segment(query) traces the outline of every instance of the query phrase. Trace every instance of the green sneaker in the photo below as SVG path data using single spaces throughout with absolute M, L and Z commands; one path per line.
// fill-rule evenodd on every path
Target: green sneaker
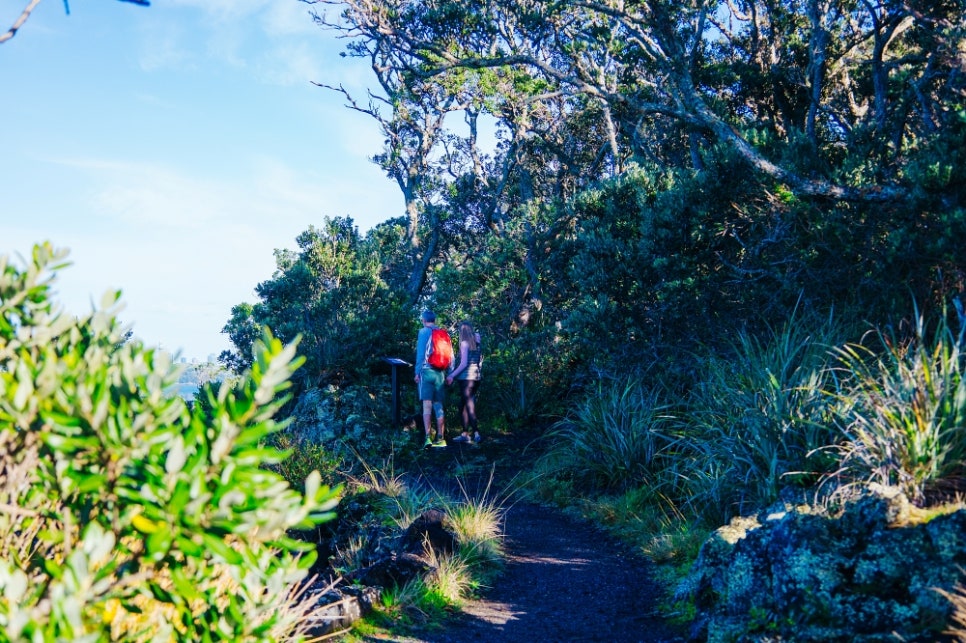
M 432 438 L 428 435 L 425 437 L 424 448 L 429 448 L 427 447 L 433 446 Z
M 448 446 L 444 438 L 441 438 L 435 442 L 434 441 L 431 446 L 439 448 Z

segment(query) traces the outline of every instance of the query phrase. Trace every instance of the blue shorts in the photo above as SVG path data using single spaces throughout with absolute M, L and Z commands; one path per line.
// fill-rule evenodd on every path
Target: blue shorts
M 429 401 L 442 403 L 445 402 L 445 387 L 446 371 L 434 369 L 430 367 L 424 367 L 421 372 L 421 377 L 419 387 L 419 399 L 422 401 Z

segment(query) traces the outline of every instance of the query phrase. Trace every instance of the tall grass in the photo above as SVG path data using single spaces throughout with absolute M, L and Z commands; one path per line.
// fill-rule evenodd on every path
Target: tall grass
M 491 469 L 491 474 L 486 486 L 478 496 L 472 496 L 460 480 L 462 499 L 449 505 L 446 511 L 447 523 L 456 535 L 459 546 L 458 552 L 460 556 L 479 578 L 485 579 L 501 568 L 504 560 L 503 527 L 508 498 L 495 495 L 492 485 L 494 473 Z
M 496 571 L 503 563 L 503 522 L 506 499 L 493 494 L 493 473 L 485 487 L 478 495 L 471 495 L 461 482 L 462 497 L 457 498 L 417 485 L 408 484 L 405 475 L 395 474 L 391 461 L 381 470 L 362 462 L 363 474 L 350 480 L 350 487 L 358 491 L 373 494 L 376 498 L 370 498 L 384 523 L 401 530 L 408 528 L 416 518 L 430 508 L 441 510 L 445 516 L 445 524 L 455 535 L 458 547 L 454 552 L 437 551 L 426 543 L 421 556 L 431 571 L 398 587 L 387 588 L 382 597 L 381 618 L 399 622 L 414 616 L 422 618 L 435 614 L 449 606 L 457 606 Z M 368 549 L 365 539 L 361 536 L 351 542 L 344 552 L 340 551 L 338 561 L 349 568 L 359 552 Z
M 348 476 L 349 488 L 353 490 L 371 492 L 377 495 L 378 499 L 375 504 L 385 521 L 401 529 L 407 529 L 417 517 L 427 510 L 444 502 L 441 495 L 423 485 L 410 483 L 404 474 L 397 474 L 391 457 L 384 463 L 382 468 L 375 468 L 357 455 L 363 472 L 357 476 Z
M 432 603 L 442 602 L 452 605 L 460 605 L 465 597 L 469 595 L 475 583 L 470 563 L 457 553 L 446 553 L 427 547 L 425 556 L 431 570 L 424 580 L 428 597 L 424 596 L 419 600 Z
M 875 332 L 878 345 L 875 349 L 861 345 L 847 345 L 838 351 L 843 376 L 835 393 L 840 403 L 840 425 L 846 440 L 840 449 L 841 469 L 835 473 L 849 485 L 865 485 L 872 482 L 900 487 L 913 502 L 922 503 L 928 490 L 945 480 L 963 476 L 966 472 L 966 382 L 964 375 L 963 333 L 954 333 L 943 317 L 931 330 L 920 315 L 905 337 L 889 331 Z
M 950 603 L 952 612 L 950 616 L 951 626 L 945 633 L 953 638 L 950 640 L 961 641 L 966 640 L 966 586 L 963 582 L 959 582 L 951 591 L 947 591 L 939 589 L 936 591 L 946 598 Z
M 570 480 L 580 489 L 592 491 L 618 491 L 654 483 L 658 476 L 661 455 L 673 441 L 665 429 L 671 419 L 656 392 L 649 389 L 638 376 L 626 376 L 621 378 L 605 378 L 599 381 L 595 392 L 580 402 L 566 419 L 555 424 L 547 434 L 553 444 L 537 463 L 537 472 L 549 478 Z
M 678 479 L 677 497 L 713 522 L 722 522 L 734 515 L 777 500 L 782 490 L 790 485 L 809 486 L 833 465 L 823 449 L 837 439 L 831 416 L 833 405 L 825 392 L 830 374 L 831 350 L 844 332 L 830 318 L 817 321 L 796 316 L 761 337 L 741 333 L 728 356 L 709 356 L 703 373 L 683 404 L 679 434 L 686 443 L 686 457 L 678 458 L 672 471 L 667 472 Z

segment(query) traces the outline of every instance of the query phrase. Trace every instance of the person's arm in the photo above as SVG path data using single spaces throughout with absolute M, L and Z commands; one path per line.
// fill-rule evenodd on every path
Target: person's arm
M 415 381 L 419 382 L 421 375 L 421 371 L 425 363 L 425 355 L 428 342 L 428 336 L 432 331 L 426 332 L 428 328 L 424 327 L 419 332 L 417 336 L 416 351 L 414 363 L 415 375 Z
M 460 353 L 459 366 L 448 374 L 446 382 L 451 383 L 459 373 L 467 368 L 469 347 L 467 342 L 461 340 L 460 345 Z

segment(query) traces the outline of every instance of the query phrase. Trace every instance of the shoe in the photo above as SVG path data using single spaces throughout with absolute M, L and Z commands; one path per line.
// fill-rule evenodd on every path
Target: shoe
M 435 442 L 433 442 L 430 446 L 435 447 L 439 448 L 448 446 L 444 438 L 441 438 Z
M 453 438 L 453 442 L 467 443 L 471 441 L 470 437 L 466 435 L 459 435 Z
M 473 441 L 475 443 L 479 443 L 483 440 L 481 436 L 478 432 L 474 434 Z
M 427 448 L 433 445 L 432 439 L 427 435 L 423 446 L 425 447 L 423 448 Z

